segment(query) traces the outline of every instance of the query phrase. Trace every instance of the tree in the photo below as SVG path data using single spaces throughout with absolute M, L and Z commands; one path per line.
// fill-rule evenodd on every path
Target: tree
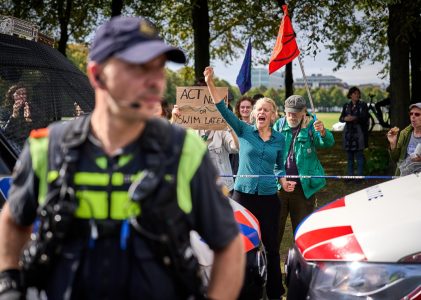
M 88 35 L 92 32 L 98 20 L 98 16 L 102 14 L 99 8 L 103 6 L 106 0 L 92 0 L 88 1 L 80 0 L 48 0 L 44 1 L 34 0 L 29 1 L 15 0 L 5 0 L 2 4 L 2 9 L 3 13 L 12 15 L 27 21 L 32 22 L 40 27 L 40 31 L 48 34 L 56 40 L 58 50 L 64 55 L 66 55 L 67 42 L 71 39 L 76 42 L 83 42 Z
M 191 3 L 192 8 L 191 11 L 192 27 L 194 35 L 194 60 L 195 62 L 194 67 L 196 79 L 203 77 L 202 73 L 205 68 L 210 65 L 210 51 L 209 46 L 210 40 L 209 13 L 208 0 L 192 0 Z
M 88 48 L 86 45 L 82 44 L 68 44 L 66 53 L 68 58 L 78 69 L 84 73 L 86 73 L 87 60 L 88 54 Z
M 124 0 L 112 0 L 111 3 L 111 17 L 112 17 L 116 16 L 121 15 L 122 10 L 124 5 Z
M 227 63 L 243 54 L 246 46 L 244 42 L 251 36 L 253 42 L 254 62 L 267 63 L 277 34 L 281 14 L 281 10 L 274 1 L 258 0 L 241 0 L 237 1 L 231 0 L 224 1 L 210 0 L 159 0 L 155 1 L 136 2 L 132 6 L 134 11 L 151 19 L 159 28 L 168 42 L 178 45 L 186 51 L 189 57 L 194 57 L 195 73 L 196 78 L 201 78 L 205 66 L 209 65 L 211 60 L 218 58 Z
M 279 90 L 273 88 L 269 88 L 265 93 L 265 96 L 270 98 L 274 100 L 278 107 L 282 105 L 281 96 Z
M 390 90 L 391 106 L 391 123 L 403 129 L 408 123 L 408 117 L 407 112 L 410 99 L 409 76 L 409 43 L 408 39 L 401 35 L 402 26 L 405 21 L 405 10 L 408 8 L 404 5 L 398 4 L 392 4 L 388 6 L 389 10 L 389 24 L 387 33 L 388 35 L 388 45 L 390 53 L 390 80 L 391 86 Z
M 419 43 L 421 0 L 408 1 L 398 0 L 378 0 L 368 1 L 364 0 L 350 1 L 341 0 L 335 1 L 316 0 L 311 2 L 305 1 L 292 0 L 289 5 L 293 7 L 297 23 L 307 30 L 308 43 L 305 53 L 318 53 L 317 42 L 323 42 L 331 52 L 330 58 L 337 63 L 337 69 L 345 65 L 348 61 L 352 61 L 357 68 L 367 62 L 380 62 L 385 64 L 384 74 L 390 71 L 391 100 L 392 104 L 391 115 L 392 124 L 403 127 L 408 123 L 407 109 L 410 101 L 409 84 L 410 80 L 409 61 L 411 57 L 412 73 L 412 88 L 420 86 L 421 74 Z
M 421 102 L 421 89 L 418 87 L 421 82 L 421 1 L 415 1 L 411 2 L 412 6 L 410 12 L 413 13 L 409 16 L 413 21 L 413 29 L 411 30 L 410 41 L 411 77 L 411 98 L 412 102 Z
M 348 99 L 347 99 L 343 89 L 335 86 L 329 89 L 329 94 L 331 101 L 329 106 L 331 107 L 334 106 L 341 107 L 346 103 Z

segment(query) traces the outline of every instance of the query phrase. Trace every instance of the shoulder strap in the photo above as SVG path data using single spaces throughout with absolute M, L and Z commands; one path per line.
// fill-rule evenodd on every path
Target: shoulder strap
M 168 121 L 160 119 L 150 119 L 147 123 L 141 139 L 141 146 L 142 152 L 146 153 L 147 157 L 146 163 L 148 168 L 154 168 L 161 165 L 165 162 L 167 166 L 172 163 L 177 162 L 182 149 L 183 142 L 185 137 L 186 131 L 180 127 L 170 124 Z
M 148 121 L 141 139 L 141 149 L 145 156 L 146 167 L 142 176 L 138 181 L 133 183 L 129 190 L 129 194 L 134 201 L 139 202 L 151 195 L 156 189 L 161 182 L 166 173 L 175 176 L 177 172 L 180 157 L 182 150 L 182 145 L 186 134 L 185 130 L 177 126 L 173 126 L 165 120 L 153 119 Z
M 57 175 L 58 182 L 56 183 L 61 186 L 66 180 L 67 184 L 71 184 L 70 179 L 76 171 L 76 165 L 80 155 L 80 147 L 87 139 L 91 115 L 83 116 L 71 121 L 56 123 L 50 127 L 50 139 L 48 151 L 50 153 L 49 160 L 50 165 L 54 167 L 55 170 L 63 171 L 65 167 L 67 175 L 66 174 L 67 179 L 63 178 L 59 179 Z

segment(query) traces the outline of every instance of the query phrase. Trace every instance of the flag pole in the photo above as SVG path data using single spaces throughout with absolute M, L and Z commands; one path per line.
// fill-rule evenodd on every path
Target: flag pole
M 302 61 L 301 54 L 298 56 L 299 62 L 299 63 L 302 73 L 304 80 L 305 86 L 309 99 L 311 107 L 312 113 L 315 117 L 315 110 L 313 100 L 310 92 L 306 75 L 304 69 Z
M 313 117 L 314 121 L 317 121 L 317 119 L 313 101 L 308 84 L 307 78 L 305 74 L 301 56 L 301 54 L 298 56 L 300 66 L 303 76 L 307 93 L 309 98 L 310 103 L 312 112 L 311 116 Z M 320 132 L 317 132 L 317 135 L 320 140 L 321 138 Z M 299 52 L 301 53 L 301 51 Z

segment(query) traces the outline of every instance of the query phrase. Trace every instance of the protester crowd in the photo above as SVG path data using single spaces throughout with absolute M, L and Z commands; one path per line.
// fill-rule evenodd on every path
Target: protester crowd
M 280 243 L 284 234 L 287 217 L 290 216 L 293 232 L 297 229 L 298 225 L 317 208 L 317 192 L 326 186 L 325 172 L 317 154 L 317 150 L 331 148 L 335 143 L 333 135 L 324 125 L 322 121 L 318 120 L 308 112 L 305 98 L 294 94 L 284 101 L 284 116 L 279 119 L 276 105 L 273 100 L 260 94 L 252 98 L 244 96 L 238 99 L 232 112 L 223 100 L 224 96 L 218 93 L 213 82 L 213 68 L 207 67 L 204 72 L 209 91 L 219 111 L 239 141 L 237 159 L 231 160 L 231 166 L 225 165 L 234 171 L 219 172 L 225 176 L 233 174 L 237 176 L 235 182 L 233 191 L 229 188 L 231 197 L 253 213 L 259 221 L 262 233 L 262 239 L 267 251 L 268 261 L 268 279 L 266 291 L 269 299 L 278 299 L 283 295 L 282 276 L 279 266 Z M 349 181 L 360 182 L 364 174 L 364 149 L 368 147 L 368 114 L 367 105 L 361 98 L 361 91 L 356 87 L 352 87 L 348 92 L 349 103 L 344 104 L 339 120 L 346 123 L 343 135 L 343 147 L 348 158 L 347 173 Z M 396 173 L 405 175 L 421 171 L 421 103 L 416 103 L 409 107 L 411 124 L 402 131 L 398 138 L 398 130 L 392 129 L 388 132 L 387 137 L 390 143 L 391 160 L 397 164 Z M 406 167 L 406 173 L 400 173 Z M 272 178 L 264 177 L 273 174 Z M 220 165 L 217 170 L 223 170 Z M 277 189 L 273 186 L 277 182 Z M 354 178 L 355 171 L 358 176 Z

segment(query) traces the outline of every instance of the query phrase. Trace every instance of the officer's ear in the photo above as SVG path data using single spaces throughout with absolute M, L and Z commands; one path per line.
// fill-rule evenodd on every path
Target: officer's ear
M 99 74 L 95 74 L 95 78 L 97 82 L 99 87 L 104 88 L 105 88 L 105 83 L 101 77 L 101 75 Z
M 102 66 L 99 64 L 92 61 L 88 63 L 87 68 L 87 73 L 90 83 L 93 88 L 97 88 L 105 89 L 106 87 L 105 82 L 101 76 L 102 70 Z

